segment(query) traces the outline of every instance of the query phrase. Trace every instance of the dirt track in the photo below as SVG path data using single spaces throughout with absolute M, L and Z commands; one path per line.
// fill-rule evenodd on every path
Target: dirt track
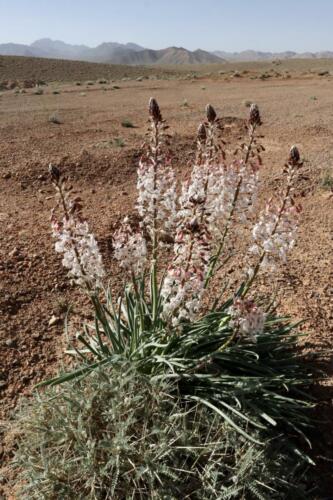
M 205 104 L 211 102 L 221 116 L 244 118 L 247 113 L 244 100 L 257 101 L 262 112 L 265 153 L 262 171 L 265 195 L 269 196 L 280 184 L 279 175 L 291 144 L 297 144 L 306 160 L 298 189 L 303 211 L 297 246 L 291 256 L 289 269 L 282 270 L 277 284 L 282 310 L 291 313 L 297 318 L 308 318 L 305 328 L 309 333 L 306 345 L 332 348 L 333 328 L 333 240 L 333 107 L 332 102 L 333 78 L 298 79 L 257 81 L 246 79 L 235 79 L 230 82 L 212 80 L 121 82 L 120 89 L 83 88 L 68 84 L 57 86 L 61 93 L 53 95 L 51 86 L 46 88 L 43 95 L 33 95 L 33 91 L 18 95 L 6 91 L 0 99 L 0 312 L 0 345 L 1 349 L 0 392 L 3 397 L 0 411 L 3 418 L 7 417 L 21 395 L 29 394 L 33 385 L 58 368 L 65 342 L 61 320 L 68 304 L 74 303 L 79 294 L 69 286 L 50 238 L 49 215 L 53 203 L 47 168 L 49 161 L 63 166 L 85 203 L 85 212 L 99 241 L 106 260 L 110 261 L 111 224 L 127 211 L 131 211 L 134 198 L 135 174 L 139 149 L 145 132 L 147 102 L 150 96 L 156 96 L 175 137 L 175 164 L 180 173 L 185 172 L 197 126 L 202 117 Z M 49 122 L 49 116 L 56 111 L 62 124 L 58 125 Z M 136 128 L 123 128 L 120 123 L 126 118 L 134 124 Z M 328 433 L 325 439 L 327 447 L 333 448 L 333 435 Z M 61 319 L 58 324 L 48 326 L 52 314 Z M 326 405 L 332 396 L 325 392 Z

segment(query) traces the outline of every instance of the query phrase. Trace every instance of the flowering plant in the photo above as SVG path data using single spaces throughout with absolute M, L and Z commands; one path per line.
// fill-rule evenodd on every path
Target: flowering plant
M 121 356 L 139 363 L 143 373 L 153 377 L 173 380 L 184 399 L 203 404 L 223 417 L 228 424 L 248 439 L 257 442 L 250 429 L 268 430 L 282 425 L 305 438 L 304 430 L 310 423 L 305 411 L 312 405 L 300 388 L 309 385 L 311 380 L 301 362 L 302 356 L 289 356 L 297 338 L 288 334 L 296 326 L 276 316 L 272 305 L 257 304 L 252 293 L 258 274 L 273 271 L 283 262 L 294 245 L 301 207 L 295 201 L 295 183 L 302 164 L 297 146 L 292 147 L 285 167 L 286 187 L 282 194 L 269 201 L 255 222 L 260 169 L 264 150 L 258 131 L 262 123 L 258 105 L 252 104 L 247 122 L 248 137 L 231 155 L 223 138 L 222 122 L 211 105 L 206 106 L 206 119 L 198 128 L 196 158 L 187 181 L 178 186 L 171 162 L 168 129 L 156 100 L 152 98 L 149 103 L 149 124 L 148 137 L 137 171 L 137 209 L 139 224 L 134 228 L 127 217 L 113 235 L 114 256 L 127 277 L 123 295 L 114 300 L 111 286 L 106 287 L 103 281 L 106 275 L 96 241 L 83 217 L 80 198 L 71 198 L 71 190 L 57 166 L 50 166 L 51 177 L 57 191 L 59 203 L 52 214 L 53 234 L 56 240 L 56 251 L 63 255 L 63 262 L 74 282 L 86 290 L 94 306 L 96 322 L 78 336 L 84 347 L 71 350 L 71 354 L 79 354 L 84 363 L 73 371 L 45 383 L 56 384 L 87 374 L 99 366 L 112 363 Z M 228 239 L 240 227 L 250 232 L 253 240 L 243 258 L 245 265 L 238 283 L 231 289 L 226 288 L 220 300 L 212 290 L 214 279 L 223 274 L 224 266 L 231 256 L 227 247 Z M 295 365 L 302 376 L 295 376 Z M 62 216 L 56 215 L 62 207 Z M 104 289 L 105 299 L 100 296 Z

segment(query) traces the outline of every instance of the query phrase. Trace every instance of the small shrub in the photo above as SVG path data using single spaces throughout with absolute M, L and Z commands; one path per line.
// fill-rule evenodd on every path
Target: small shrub
M 97 81 L 99 82 L 97 83 L 102 84 L 106 84 L 109 82 L 105 79 L 101 79 Z
M 56 112 L 54 113 L 53 113 L 49 116 L 49 120 L 48 120 L 49 122 L 54 124 L 58 124 L 58 125 L 62 123 L 61 119 L 60 118 Z
M 332 172 L 331 172 L 328 170 L 326 170 L 323 175 L 321 180 L 321 184 L 322 188 L 328 190 L 332 190 L 333 192 L 333 177 Z
M 126 119 L 124 119 L 121 123 L 122 127 L 127 128 L 135 128 L 135 126 L 130 120 Z
M 117 85 L 113 85 L 111 88 L 114 90 L 117 90 L 121 88 L 121 87 Z
M 60 90 L 56 89 L 55 88 L 52 92 L 52 94 L 57 95 L 61 93 Z
M 95 85 L 95 82 L 91 81 L 87 81 L 87 83 L 85 83 L 89 86 L 91 86 Z
M 78 81 L 74 84 L 77 86 L 81 86 L 83 84 L 79 81 Z
M 80 95 L 81 97 L 85 97 L 86 95 L 86 93 L 85 92 L 81 92 Z
M 121 148 L 125 146 L 125 142 L 121 137 L 117 137 L 113 139 L 113 143 L 116 147 L 120 147 Z
M 34 91 L 34 95 L 43 95 L 44 93 L 43 89 L 39 88 L 38 88 Z
M 250 108 L 252 104 L 253 101 L 249 100 L 245 100 L 244 102 L 243 100 L 243 105 L 248 108 Z
M 16 425 L 19 445 L 15 461 L 15 468 L 23 485 L 18 495 L 22 499 L 56 498 L 73 499 L 80 498 L 90 500 L 111 498 L 115 500 L 143 498 L 170 499 L 187 498 L 212 500 L 218 498 L 251 498 L 261 500 L 268 492 L 269 499 L 282 498 L 283 492 L 296 494 L 302 491 L 297 475 L 298 466 L 282 453 L 283 442 L 273 450 L 271 445 L 262 447 L 239 440 L 235 432 L 224 423 L 221 417 L 213 416 L 208 409 L 195 404 L 180 402 L 166 382 L 150 379 L 140 373 L 134 363 L 116 361 L 111 365 L 101 368 L 75 384 L 67 383 L 60 389 L 51 389 L 22 410 Z
M 179 105 L 184 108 L 188 108 L 189 106 L 188 100 L 186 99 L 184 99 L 182 103 Z

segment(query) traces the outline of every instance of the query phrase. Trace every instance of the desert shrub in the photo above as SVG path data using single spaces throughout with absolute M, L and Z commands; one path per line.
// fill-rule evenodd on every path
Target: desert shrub
M 321 184 L 322 188 L 329 190 L 333 190 L 333 172 L 331 172 L 327 169 L 322 176 L 320 184 Z
M 115 147 L 119 147 L 121 148 L 125 146 L 125 142 L 123 138 L 119 137 L 115 137 L 112 142 L 112 143 Z
M 48 121 L 51 123 L 56 124 L 61 124 L 62 122 L 57 112 L 53 112 L 55 113 L 52 113 L 49 117 Z
M 184 487 L 181 494 L 170 486 L 174 480 L 167 465 L 162 478 L 154 472 L 159 460 L 140 470 L 152 478 L 147 491 L 152 498 L 261 498 L 287 498 L 297 482 L 293 475 L 301 464 L 312 463 L 308 455 L 311 444 L 307 435 L 312 426 L 311 409 L 313 405 L 309 391 L 313 375 L 305 355 L 297 350 L 297 325 L 277 314 L 275 304 L 263 299 L 256 287 L 258 277 L 265 273 L 273 283 L 276 270 L 294 246 L 300 214 L 295 191 L 302 163 L 297 147 L 293 146 L 283 167 L 284 188 L 257 213 L 256 206 L 263 147 L 258 131 L 262 123 L 258 105 L 251 104 L 247 123 L 248 137 L 234 148 L 230 159 L 222 136 L 222 122 L 211 105 L 207 105 L 205 119 L 198 128 L 196 157 L 188 179 L 179 187 L 170 159 L 170 136 L 156 99 L 151 99 L 149 105 L 150 118 L 148 136 L 138 168 L 136 215 L 133 219 L 126 217 L 113 234 L 113 256 L 124 274 L 124 291 L 113 298 L 112 285 L 106 286 L 106 273 L 97 243 L 84 217 L 81 199 L 73 196 L 65 177 L 57 167 L 50 166 L 51 177 L 57 193 L 57 204 L 52 213 L 53 236 L 71 280 L 84 290 L 91 302 L 95 317 L 94 323 L 84 325 L 81 333 L 68 353 L 76 358 L 77 366 L 43 384 L 65 387 L 64 391 L 78 391 L 76 423 L 62 422 L 63 449 L 71 449 L 71 438 L 88 418 L 82 416 L 83 406 L 90 397 L 80 392 L 80 388 L 103 375 L 108 385 L 116 383 L 116 366 L 125 378 L 124 366 L 133 366 L 143 386 L 143 377 L 152 386 L 158 385 L 186 414 L 195 407 L 195 414 L 205 415 L 206 427 L 196 433 L 203 444 L 209 442 L 214 421 L 223 432 L 217 443 L 233 440 L 231 465 L 219 446 L 220 459 L 210 452 L 203 459 L 200 447 L 193 446 L 195 467 L 190 473 L 192 480 L 182 476 L 187 468 L 187 454 L 182 463 L 170 453 L 173 461 L 185 465 L 176 467 L 178 480 Z M 251 240 L 242 257 L 243 267 L 230 286 L 227 278 L 228 266 L 234 257 L 227 240 L 235 241 L 238 234 L 248 234 Z M 91 467 L 85 471 L 85 484 L 92 485 L 109 466 L 108 455 L 102 455 L 97 476 Z M 56 445 L 49 440 L 36 455 L 41 460 L 53 456 Z M 72 460 L 66 457 L 66 464 L 77 463 L 92 456 L 86 447 L 82 452 L 76 451 Z M 71 481 L 70 494 L 80 495 L 81 480 Z M 129 497 L 140 496 L 141 486 L 133 482 Z M 131 409 L 146 390 L 137 386 Z M 24 456 L 21 451 L 33 437 L 23 437 L 18 456 Z M 182 432 L 192 429 L 191 422 L 182 420 Z M 172 407 L 166 410 L 161 401 L 160 414 L 173 414 Z M 28 484 L 31 492 L 38 491 L 34 477 Z M 150 433 L 143 438 L 142 446 L 149 446 Z M 71 406 L 60 413 L 67 419 Z M 90 432 L 81 434 L 88 443 Z M 203 473 L 200 468 L 202 460 L 206 460 Z M 59 485 L 57 477 L 48 484 Z M 102 499 L 111 497 L 101 490 Z M 126 445 L 129 456 L 135 451 Z M 254 483 L 251 474 L 261 478 Z M 229 490 L 229 477 L 235 478 Z M 198 496 L 190 491 L 198 487 Z M 158 457 L 163 461 L 165 449 Z M 98 427 L 107 425 L 99 420 Z M 131 475 L 138 469 L 132 466 Z M 64 399 L 71 402 L 72 395 Z M 67 467 L 63 462 L 59 470 Z M 129 474 L 124 480 L 132 480 Z
M 217 415 L 212 416 L 208 408 L 195 404 L 181 402 L 170 385 L 143 375 L 133 363 L 115 361 L 112 366 L 95 371 L 87 377 L 74 383 L 66 383 L 59 389 L 50 389 L 22 410 L 17 425 L 19 448 L 16 457 L 16 467 L 22 471 L 20 478 L 24 486 L 20 493 L 20 498 L 77 499 L 106 499 L 144 498 L 169 499 L 188 498 L 197 499 L 236 498 L 282 498 L 282 494 L 292 491 L 294 499 L 302 492 L 301 485 L 293 487 L 285 473 L 291 461 L 282 454 L 283 445 L 261 447 L 239 439 L 236 433 Z M 290 475 L 296 483 L 297 467 Z M 268 453 L 274 454 L 267 460 Z
M 96 83 L 93 81 L 88 81 L 85 83 L 89 86 L 92 86 Z
M 105 79 L 99 79 L 98 82 L 100 84 L 106 84 L 109 82 Z
M 59 89 L 55 89 L 51 92 L 53 93 L 51 94 L 58 95 L 61 93 Z
M 122 127 L 127 128 L 135 128 L 134 124 L 128 119 L 123 119 L 121 123 Z
M 43 89 L 39 88 L 38 87 L 35 91 L 34 89 L 34 95 L 43 95 L 44 93 Z

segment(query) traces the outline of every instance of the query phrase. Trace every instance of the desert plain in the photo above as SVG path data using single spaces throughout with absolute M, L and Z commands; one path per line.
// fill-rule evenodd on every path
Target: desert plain
M 18 58 L 3 58 L 0 67 L 0 79 L 19 80 L 36 76 L 45 82 L 39 94 L 34 87 L 24 91 L 19 87 L 1 92 L 0 103 L 0 369 L 0 430 L 5 436 L 8 419 L 22 397 L 29 396 L 35 384 L 55 373 L 66 360 L 65 349 L 68 340 L 64 331 L 64 319 L 69 306 L 77 317 L 76 304 L 84 301 L 77 290 L 69 284 L 51 238 L 50 213 L 55 201 L 47 169 L 50 162 L 60 167 L 67 175 L 84 204 L 84 212 L 99 243 L 113 281 L 120 284 L 121 274 L 114 266 L 112 256 L 112 228 L 125 214 L 134 212 L 136 172 L 147 121 L 147 103 L 151 96 L 156 98 L 170 127 L 172 161 L 179 176 L 184 179 L 190 170 L 197 127 L 204 116 L 205 104 L 211 103 L 225 123 L 225 140 L 233 143 L 244 136 L 249 103 L 254 102 L 260 107 L 263 123 L 261 140 L 266 150 L 263 155 L 261 197 L 267 199 L 282 186 L 281 173 L 291 145 L 296 144 L 304 161 L 297 188 L 297 197 L 303 208 L 296 246 L 289 258 L 288 266 L 282 266 L 277 276 L 275 289 L 281 312 L 305 321 L 301 328 L 305 335 L 300 348 L 332 352 L 333 338 L 333 61 L 300 61 L 277 63 L 239 63 L 199 68 L 136 69 L 116 68 L 78 63 L 78 70 L 65 63 L 64 78 L 59 68 L 35 68 Z M 328 353 L 324 367 L 327 377 L 319 391 L 320 441 L 324 442 L 326 450 L 333 448 L 332 417 L 332 356 Z M 4 439 L 0 454 L 5 464 L 12 452 L 8 440 Z M 313 451 L 319 462 L 323 451 L 319 444 Z M 323 468 L 326 481 L 332 472 L 324 462 Z M 2 487 L 6 487 L 6 473 L 2 472 Z

